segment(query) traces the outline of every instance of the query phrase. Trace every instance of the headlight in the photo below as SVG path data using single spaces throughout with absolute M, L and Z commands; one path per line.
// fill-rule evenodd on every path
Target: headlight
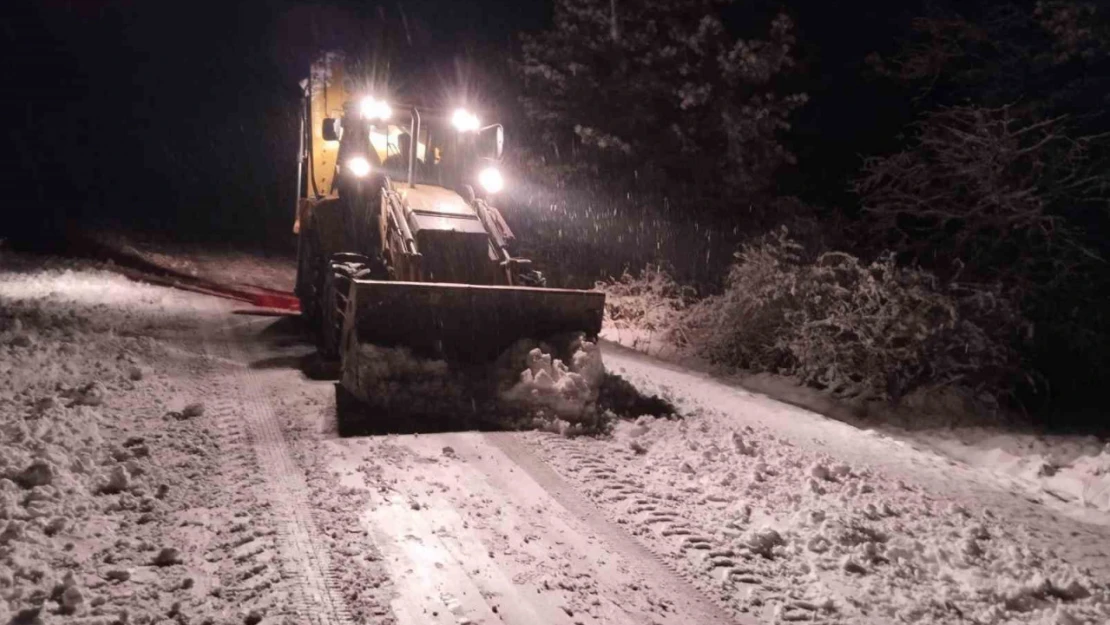
M 370 172 L 371 166 L 367 159 L 363 157 L 353 157 L 347 161 L 346 167 L 350 173 L 359 178 L 364 177 Z
M 360 111 L 364 119 L 377 120 L 386 120 L 390 118 L 392 114 L 391 108 L 386 102 L 377 100 L 372 97 L 366 97 L 360 103 Z
M 479 177 L 479 182 L 484 189 L 489 193 L 497 193 L 503 188 L 504 184 L 503 177 L 497 168 L 493 167 L 488 167 L 480 172 Z
M 477 117 L 464 109 L 457 109 L 452 116 L 452 123 L 457 130 L 461 132 L 471 132 L 476 131 L 480 128 L 480 123 Z

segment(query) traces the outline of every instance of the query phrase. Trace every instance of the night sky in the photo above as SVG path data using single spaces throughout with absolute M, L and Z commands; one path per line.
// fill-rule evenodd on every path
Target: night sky
M 289 245 L 297 119 L 297 80 L 304 76 L 309 59 L 319 48 L 340 48 L 390 59 L 390 72 L 398 89 L 430 84 L 442 92 L 466 88 L 508 123 L 511 135 L 516 106 L 507 65 L 520 32 L 544 28 L 551 21 L 551 3 L 537 0 L 515 2 L 418 0 L 399 3 L 275 1 L 156 3 L 133 0 L 47 0 L 10 5 L 2 33 L 9 48 L 14 79 L 5 81 L 9 142 L 4 164 L 20 209 L 3 227 L 14 239 L 36 227 L 60 224 L 111 224 L 172 233 L 191 239 L 259 241 L 277 247 Z M 801 51 L 796 86 L 811 93 L 811 102 L 798 117 L 789 140 L 802 161 L 796 172 L 784 178 L 785 190 L 827 202 L 847 203 L 846 178 L 858 164 L 858 156 L 882 146 L 910 116 L 910 105 L 866 75 L 863 59 L 869 51 L 890 49 L 908 21 L 910 7 L 876 3 L 838 4 L 808 0 L 786 3 L 760 1 L 739 4 L 729 12 L 729 25 L 744 34 L 759 35 L 775 11 L 785 8 L 796 20 Z

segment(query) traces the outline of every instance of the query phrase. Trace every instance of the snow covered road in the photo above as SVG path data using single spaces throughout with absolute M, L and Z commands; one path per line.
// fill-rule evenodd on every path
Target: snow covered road
M 1068 503 L 1047 501 L 990 474 L 894 438 L 840 423 L 610 345 L 605 348 L 606 365 L 645 391 L 668 395 L 688 416 L 672 420 L 647 417 L 619 423 L 610 438 L 567 438 L 547 433 L 450 432 L 341 438 L 337 433 L 334 384 L 306 378 L 301 367 L 309 352 L 293 320 L 240 317 L 222 300 L 128 282 L 119 276 L 81 266 L 46 268 L 12 258 L 0 276 L 0 355 L 4 514 L 0 521 L 0 612 L 43 622 L 129 623 L 184 619 L 196 623 L 773 623 L 1106 623 L 1110 618 L 1110 532 L 1097 516 L 1072 514 Z
M 330 581 L 322 594 L 342 604 L 345 588 L 358 587 L 356 605 L 369 592 L 376 603 L 389 602 L 392 618 L 402 625 L 429 623 L 628 623 L 730 623 L 737 622 L 603 516 L 536 456 L 522 433 L 453 432 L 340 438 L 336 434 L 333 384 L 305 380 L 296 367 L 250 367 L 250 363 L 298 362 L 307 350 L 294 336 L 275 331 L 273 321 L 238 318 L 229 332 L 227 344 L 241 351 L 250 372 L 242 381 L 246 393 L 273 403 L 284 427 L 283 441 L 265 440 L 266 453 L 289 444 L 316 486 L 315 525 L 341 542 L 319 571 Z M 289 497 L 281 492 L 288 470 L 277 464 L 267 471 L 278 477 L 272 491 L 277 502 Z M 377 579 L 384 570 L 389 589 L 364 587 L 361 577 Z M 357 502 L 355 514 L 331 515 L 343 499 Z M 336 618 L 326 622 L 343 622 L 341 609 Z

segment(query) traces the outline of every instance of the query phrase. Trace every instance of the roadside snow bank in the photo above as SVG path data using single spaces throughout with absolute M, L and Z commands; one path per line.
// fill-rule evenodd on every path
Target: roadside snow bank
M 1015 431 L 1015 426 L 1005 424 L 1001 415 L 987 411 L 968 394 L 954 389 L 934 389 L 912 393 L 897 407 L 875 402 L 837 398 L 826 392 L 802 385 L 792 378 L 766 373 L 726 375 L 722 378 L 745 389 L 855 426 L 874 429 L 887 436 L 915 447 L 922 447 L 975 468 L 1008 484 L 1014 483 L 1039 496 L 1051 507 L 1084 521 L 1110 524 L 1105 513 L 1110 512 L 1110 442 L 1090 436 L 1040 435 Z M 602 337 L 638 352 L 655 356 L 669 362 L 705 371 L 711 368 L 682 351 L 665 345 L 660 335 L 637 334 L 635 330 L 608 325 L 602 330 Z
M 85 317 L 85 322 L 106 321 L 110 318 L 130 314 L 174 313 L 186 314 L 192 311 L 180 292 L 135 282 L 115 273 L 73 261 L 50 259 L 29 271 L 0 271 L 0 298 L 8 301 L 14 309 L 24 308 L 29 315 L 49 321 L 54 326 L 65 327 L 74 321 L 77 312 L 73 307 L 91 307 L 98 313 L 96 318 Z M 58 303 L 56 310 L 38 309 L 38 305 L 47 306 Z M 36 302 L 36 307 L 26 307 L 29 302 Z
M 986 470 L 1022 483 L 1032 490 L 1044 492 L 1063 501 L 1104 512 L 1110 512 L 1110 445 L 1092 436 L 1039 435 L 1008 432 L 995 428 L 975 427 L 917 431 L 905 435 L 948 456 L 974 467 Z

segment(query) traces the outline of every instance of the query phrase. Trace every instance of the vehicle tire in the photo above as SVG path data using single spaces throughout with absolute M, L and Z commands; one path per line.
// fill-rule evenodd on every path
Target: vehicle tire
M 296 292 L 300 304 L 302 321 L 314 334 L 318 326 L 320 315 L 320 289 L 323 284 L 323 272 L 326 262 L 322 255 L 315 231 L 307 228 L 299 234 L 300 240 L 298 259 L 298 270 Z
M 367 258 L 350 254 L 343 254 L 334 256 L 324 277 L 324 283 L 320 300 L 320 319 L 317 345 L 320 356 L 327 360 L 338 360 L 340 355 L 340 342 L 347 306 L 347 301 L 352 281 L 369 273 Z

